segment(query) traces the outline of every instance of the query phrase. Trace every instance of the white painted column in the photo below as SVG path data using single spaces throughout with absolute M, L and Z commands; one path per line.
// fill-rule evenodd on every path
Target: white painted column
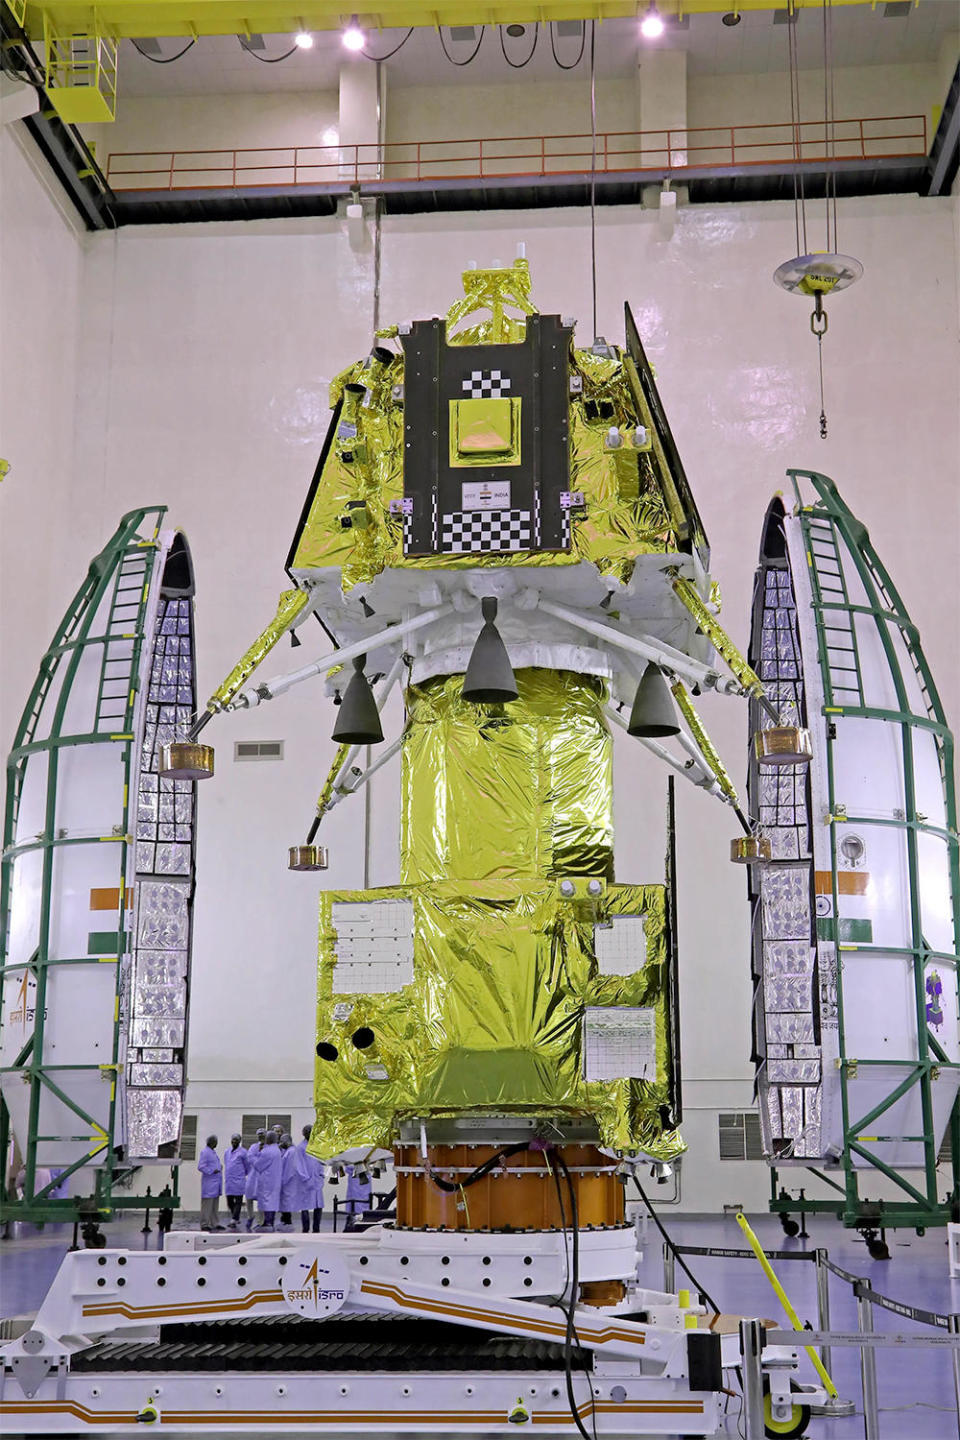
M 641 41 L 637 67 L 638 107 L 638 127 L 642 134 L 642 163 L 646 169 L 669 165 L 682 166 L 687 163 L 687 56 L 684 50 L 661 49 Z
M 386 82 L 385 69 L 360 54 L 345 59 L 339 75 L 339 141 L 341 156 L 341 178 L 352 179 L 355 173 L 360 180 L 378 178 L 380 170 L 377 146 L 380 132 L 379 111 L 385 97 Z M 378 100 L 378 68 L 381 72 L 380 96 Z
M 39 94 L 33 87 L 14 79 L 6 74 L 0 74 L 0 125 L 5 125 L 37 112 L 40 107 Z

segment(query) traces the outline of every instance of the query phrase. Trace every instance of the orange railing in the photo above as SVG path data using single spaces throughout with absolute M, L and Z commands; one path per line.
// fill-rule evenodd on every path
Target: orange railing
M 927 155 L 927 120 L 925 115 L 857 118 L 835 122 L 829 135 L 823 121 L 791 122 L 597 134 L 595 162 L 590 134 L 391 142 L 381 145 L 263 147 L 216 150 L 147 151 L 114 153 L 108 157 L 107 178 L 113 189 L 168 190 L 331 184 L 361 185 L 374 180 L 419 182 L 534 177 L 655 171 L 660 172 L 760 165 L 787 165 L 799 158 L 805 164 L 821 164 L 828 159 L 866 161 Z

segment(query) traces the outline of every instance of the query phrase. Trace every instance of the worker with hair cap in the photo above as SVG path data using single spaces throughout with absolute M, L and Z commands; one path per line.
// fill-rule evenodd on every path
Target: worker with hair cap
M 216 1135 L 209 1135 L 199 1158 L 197 1168 L 201 1176 L 201 1231 L 212 1231 L 225 1229 L 217 1221 L 218 1202 L 222 1189 L 222 1165 L 217 1151 L 218 1139 Z
M 309 1173 L 304 1152 L 292 1145 L 292 1137 L 286 1133 L 281 1137 L 280 1145 L 283 1152 L 283 1161 L 280 1208 L 281 1212 L 280 1230 L 292 1230 L 292 1216 L 294 1211 L 302 1211 L 312 1194 L 312 1185 L 308 1196 Z
M 254 1162 L 255 1158 L 263 1148 L 266 1132 L 264 1128 L 258 1128 L 256 1132 L 256 1139 L 247 1152 L 248 1160 L 248 1167 L 244 1191 L 244 1197 L 246 1201 L 246 1216 L 245 1227 L 247 1231 L 251 1231 L 254 1213 L 257 1207 L 258 1177 Z
M 248 1152 L 242 1145 L 242 1136 L 235 1132 L 231 1137 L 231 1147 L 223 1153 L 224 1190 L 230 1215 L 228 1229 L 238 1230 L 243 1204 L 244 1193 L 249 1165 Z
M 310 1231 L 312 1214 L 312 1229 L 314 1233 L 320 1232 L 322 1217 L 325 1168 L 322 1162 L 308 1152 L 307 1147 L 312 1131 L 312 1126 L 308 1123 L 302 1127 L 302 1139 L 296 1147 L 303 1155 L 307 1178 L 304 1188 L 304 1203 L 301 1209 L 301 1225 L 303 1234 Z
M 263 1222 L 254 1228 L 260 1231 L 274 1231 L 276 1227 L 276 1216 L 280 1206 L 280 1197 L 283 1163 L 283 1153 L 278 1146 L 275 1132 L 271 1130 L 266 1134 L 262 1150 L 258 1153 L 253 1162 L 257 1175 L 257 1195 L 259 1206 L 263 1213 Z

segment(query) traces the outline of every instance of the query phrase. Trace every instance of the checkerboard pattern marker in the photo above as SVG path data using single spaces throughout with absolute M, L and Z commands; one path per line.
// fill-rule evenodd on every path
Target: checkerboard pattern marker
M 531 512 L 518 510 L 444 513 L 442 517 L 441 551 L 447 553 L 460 553 L 518 551 L 531 548 L 532 540 Z
M 479 371 L 473 371 L 470 376 L 462 381 L 462 390 L 465 395 L 474 398 L 502 398 L 509 395 L 511 388 L 511 382 L 509 376 L 504 376 L 500 370 L 493 370 L 489 372 Z

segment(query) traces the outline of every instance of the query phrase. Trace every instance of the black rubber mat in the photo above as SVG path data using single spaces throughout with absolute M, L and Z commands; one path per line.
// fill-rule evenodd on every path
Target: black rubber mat
M 158 1344 L 106 1341 L 72 1357 L 72 1373 L 142 1372 L 347 1371 L 408 1371 L 533 1370 L 563 1372 L 563 1346 L 405 1317 L 352 1314 L 318 1321 L 279 1317 L 262 1320 L 235 1320 L 164 1326 Z M 575 1369 L 588 1369 L 589 1356 L 574 1349 L 572 1360 Z

